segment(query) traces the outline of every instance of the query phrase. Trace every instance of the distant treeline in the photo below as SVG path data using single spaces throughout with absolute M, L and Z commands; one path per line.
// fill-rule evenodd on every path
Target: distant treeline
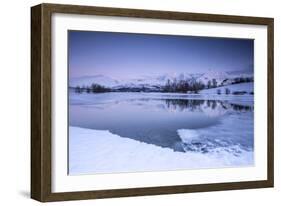
M 249 82 L 253 82 L 254 81 L 253 77 L 237 77 L 239 78 L 234 78 L 232 84 L 244 83 Z
M 89 93 L 93 93 L 116 92 L 157 92 L 180 93 L 198 93 L 200 90 L 205 89 L 218 88 L 222 86 L 228 82 L 228 84 L 236 84 L 249 82 L 253 82 L 253 78 L 249 77 L 244 78 L 240 77 L 239 78 L 235 78 L 230 80 L 228 79 L 224 80 L 219 86 L 216 79 L 209 80 L 206 85 L 200 81 L 196 81 L 196 79 L 176 80 L 178 79 L 171 80 L 167 80 L 166 84 L 163 86 L 157 86 L 149 87 L 144 85 L 136 87 L 126 87 L 114 88 L 110 88 L 94 83 L 90 86 L 81 86 L 83 87 L 78 86 L 74 88 L 75 93 L 80 93 L 84 92 Z M 230 90 L 226 88 L 224 92 L 225 94 L 229 94 Z M 217 93 L 220 94 L 222 93 L 219 88 L 217 92 Z
M 180 80 L 174 79 L 173 81 L 169 80 L 168 79 L 164 87 L 162 87 L 162 91 L 165 92 L 169 92 L 174 93 L 172 92 L 181 93 L 199 93 L 197 92 L 203 89 L 208 89 L 215 88 L 223 86 L 228 80 L 230 84 L 236 84 L 249 82 L 253 82 L 253 78 L 251 77 L 238 77 L 240 78 L 229 79 L 225 79 L 219 86 L 216 79 L 209 80 L 205 85 L 202 81 L 197 81 L 194 79 Z M 227 87 L 225 90 L 225 94 L 230 94 L 230 91 Z M 219 94 L 222 91 L 218 91 Z
M 111 89 L 98 84 L 93 84 L 89 87 L 88 85 L 87 87 L 83 86 L 84 87 L 76 86 L 75 88 L 75 92 L 78 93 L 86 92 L 89 93 L 99 93 L 110 92 L 111 90 Z
M 163 92 L 167 92 L 174 93 L 172 92 L 181 93 L 185 93 L 189 92 L 198 93 L 198 91 L 204 89 L 205 87 L 205 85 L 201 82 L 200 81 L 198 82 L 195 80 L 178 80 L 174 79 L 173 81 L 169 80 L 168 80 L 166 84 L 162 89 Z
M 236 77 L 238 78 L 230 79 L 224 79 L 226 80 L 222 81 L 221 86 L 224 86 L 226 83 L 231 84 L 237 84 L 241 83 L 252 82 L 254 81 L 253 77 Z

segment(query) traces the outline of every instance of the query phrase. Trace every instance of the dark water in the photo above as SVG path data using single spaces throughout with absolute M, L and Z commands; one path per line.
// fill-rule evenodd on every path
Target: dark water
M 99 101 L 90 100 L 84 101 L 83 99 L 75 102 L 70 101 L 69 110 L 69 125 L 98 130 L 108 130 L 112 133 L 124 137 L 130 138 L 138 141 L 156 145 L 162 147 L 167 147 L 177 151 L 183 152 L 187 150 L 207 152 L 212 148 L 230 145 L 239 145 L 245 148 L 253 148 L 253 106 L 247 106 L 227 101 L 215 100 L 182 99 L 166 98 L 131 98 L 111 101 L 107 101 L 106 94 L 104 94 L 104 101 L 99 99 Z M 191 142 L 183 142 L 178 133 L 178 129 L 187 129 L 199 132 L 200 138 Z M 239 130 L 246 130 L 244 133 Z

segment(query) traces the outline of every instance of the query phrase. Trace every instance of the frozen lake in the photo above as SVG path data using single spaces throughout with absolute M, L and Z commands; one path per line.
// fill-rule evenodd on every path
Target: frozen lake
M 224 155 L 228 152 L 231 156 L 240 158 L 242 163 L 247 158 L 247 164 L 253 165 L 253 147 L 254 143 L 253 132 L 253 119 L 254 115 L 253 96 L 249 95 L 242 96 L 226 95 L 195 95 L 152 93 L 122 93 L 82 94 L 70 93 L 69 104 L 69 126 L 90 129 L 94 131 L 108 131 L 112 134 L 125 139 L 129 139 L 163 148 L 167 148 L 175 152 L 186 153 L 195 153 L 207 155 Z M 76 147 L 73 151 L 79 150 L 77 141 L 79 146 L 79 137 L 76 137 L 76 145 L 70 145 L 70 154 L 72 154 L 71 148 Z M 232 166 L 230 159 L 229 162 L 223 164 L 220 166 Z M 123 171 L 113 169 L 101 172 Z M 151 170 L 159 168 L 156 166 L 151 166 Z M 240 166 L 239 162 L 235 161 L 235 166 Z M 70 168 L 75 163 L 70 161 Z M 248 152 L 245 158 L 243 156 L 244 152 Z M 92 169 L 85 172 L 96 172 Z M 208 163 L 205 167 L 213 167 Z M 125 171 L 130 171 L 130 167 L 124 170 Z M 252 154 L 249 159 L 249 152 Z

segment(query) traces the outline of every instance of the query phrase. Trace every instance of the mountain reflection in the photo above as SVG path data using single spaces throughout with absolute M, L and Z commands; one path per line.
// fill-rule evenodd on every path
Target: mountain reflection
M 141 142 L 158 146 L 165 147 L 181 152 L 188 150 L 199 149 L 203 151 L 206 145 L 210 148 L 209 144 L 218 145 L 218 143 L 208 140 L 221 138 L 224 142 L 226 136 L 228 141 L 237 142 L 242 145 L 247 137 L 232 135 L 237 133 L 237 128 L 240 128 L 240 117 L 246 117 L 246 122 L 250 122 L 248 126 L 251 127 L 253 115 L 251 112 L 255 110 L 253 105 L 247 105 L 243 102 L 239 103 L 229 100 L 213 100 L 191 99 L 182 99 L 173 97 L 169 98 L 146 98 L 148 97 L 140 98 L 126 98 L 118 100 L 107 98 L 101 102 L 97 97 L 96 102 L 83 102 L 78 105 L 75 101 L 70 107 L 69 125 L 79 127 L 97 130 L 106 130 L 121 137 L 128 138 Z M 178 131 L 184 129 L 189 130 L 198 135 L 198 139 L 191 144 L 184 143 L 181 137 L 179 136 Z M 213 132 L 199 136 L 198 131 L 208 130 Z M 220 130 L 221 134 L 217 136 L 216 127 Z M 229 123 L 229 118 L 235 119 Z

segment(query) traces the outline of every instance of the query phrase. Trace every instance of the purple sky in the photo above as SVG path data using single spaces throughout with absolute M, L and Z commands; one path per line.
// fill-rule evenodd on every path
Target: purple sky
M 138 34 L 104 32 L 82 31 L 68 31 L 69 63 L 69 78 L 76 77 L 98 75 L 105 75 L 116 79 L 133 78 L 145 75 L 156 75 L 168 73 L 202 73 L 208 70 L 226 71 L 241 70 L 253 72 L 254 40 L 248 39 L 219 38 L 203 37 L 182 36 L 162 35 Z

